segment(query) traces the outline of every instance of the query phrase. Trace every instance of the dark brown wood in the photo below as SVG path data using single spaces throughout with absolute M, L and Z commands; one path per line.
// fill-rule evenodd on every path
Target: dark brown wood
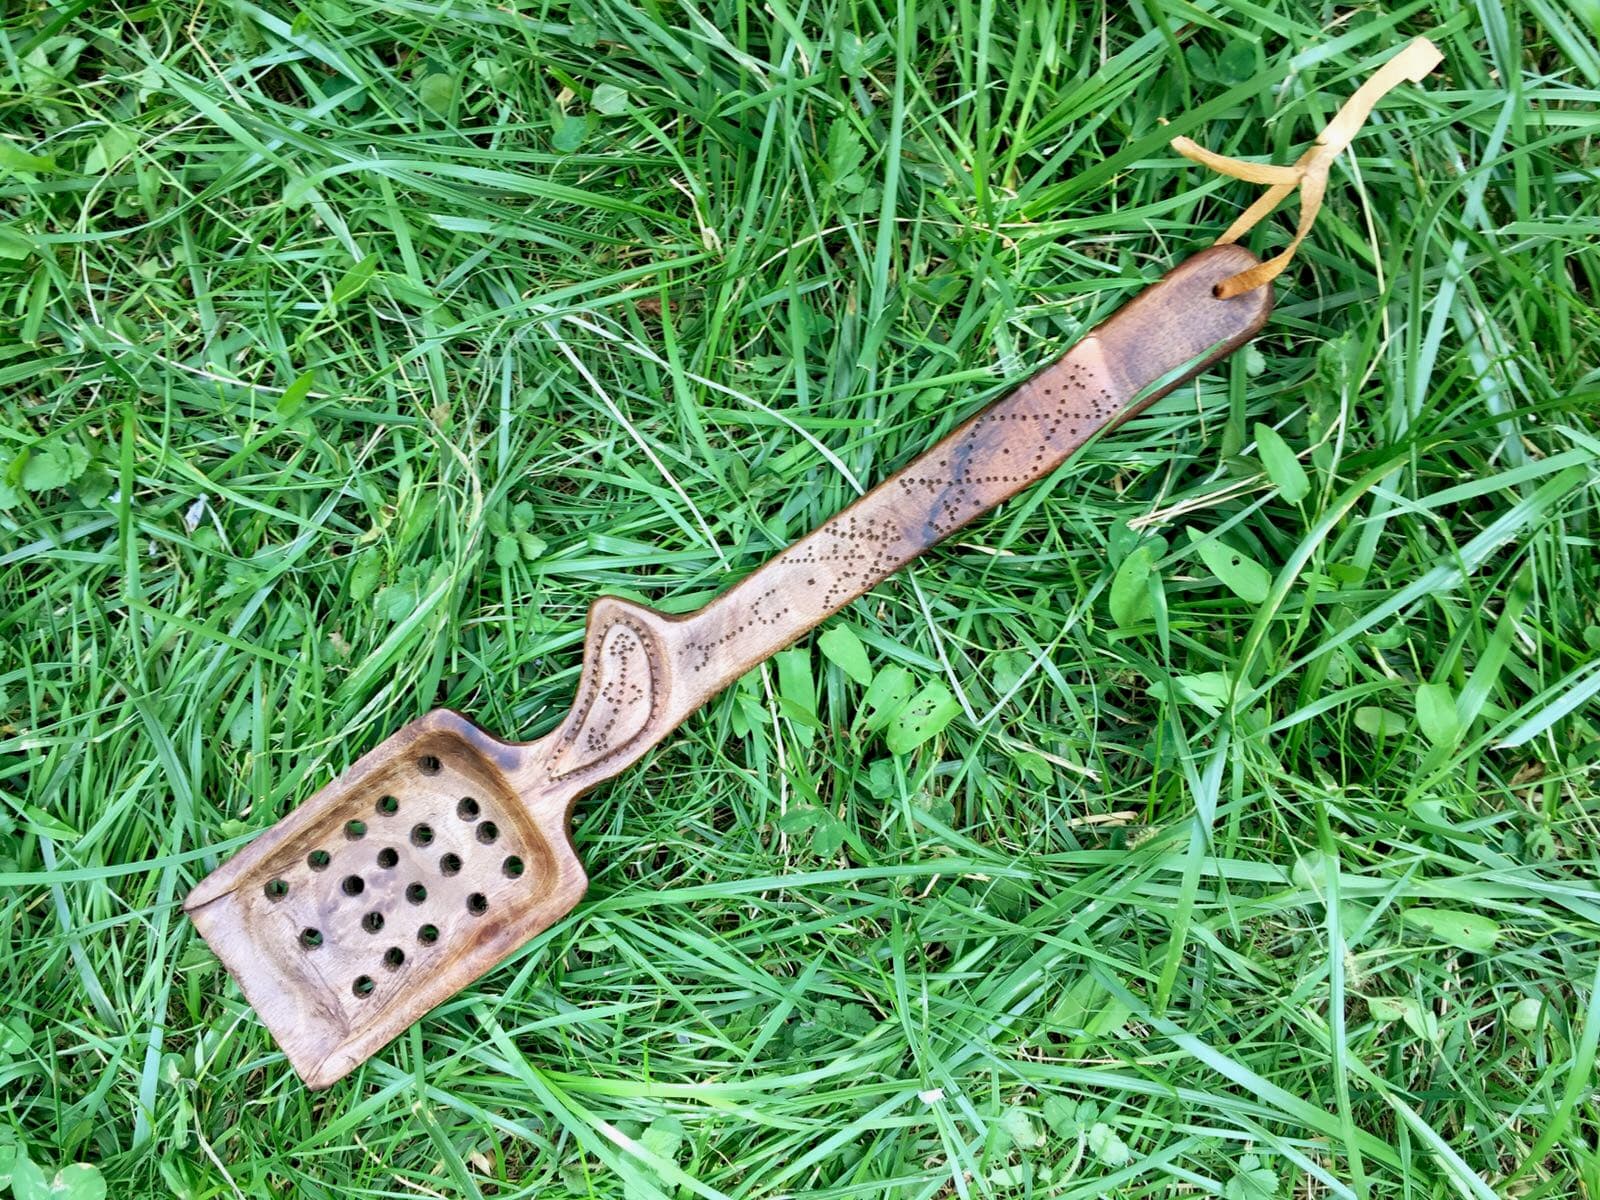
M 577 795 L 633 763 L 715 693 L 953 531 L 1055 470 L 1086 441 L 1137 412 L 1255 335 L 1269 315 L 1270 288 L 1220 300 L 1212 289 L 1257 261 L 1240 247 L 1223 245 L 1189 258 L 1084 338 L 1064 357 L 956 430 L 921 457 L 695 614 L 672 616 L 608 596 L 590 607 L 578 695 L 562 725 L 537 742 L 518 745 L 499 740 L 452 711 L 438 710 L 405 726 L 195 888 L 185 906 L 309 1087 L 325 1087 L 342 1077 L 434 1006 L 489 969 L 576 905 L 588 882 L 570 839 L 570 812 Z

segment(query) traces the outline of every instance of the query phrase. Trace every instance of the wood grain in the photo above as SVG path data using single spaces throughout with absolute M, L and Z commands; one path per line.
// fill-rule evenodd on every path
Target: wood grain
M 1061 359 L 964 424 L 868 494 L 694 614 L 673 616 L 609 596 L 591 605 L 578 693 L 566 719 L 546 737 L 529 744 L 505 743 L 454 712 L 438 710 L 404 727 L 196 887 L 184 905 L 308 1086 L 324 1087 L 344 1076 L 423 1014 L 516 950 L 578 903 L 587 882 L 569 835 L 574 798 L 636 761 L 712 695 L 957 529 L 1053 471 L 1087 441 L 1131 416 L 1255 335 L 1270 314 L 1270 289 L 1218 300 L 1212 289 L 1257 261 L 1240 247 L 1221 245 L 1188 259 L 1100 325 Z

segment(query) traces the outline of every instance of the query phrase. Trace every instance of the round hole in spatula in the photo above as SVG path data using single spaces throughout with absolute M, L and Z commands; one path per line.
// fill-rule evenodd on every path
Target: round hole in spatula
M 453 876 L 459 873 L 463 864 L 459 855 L 452 853 L 446 853 L 441 859 L 439 864 L 441 873 L 446 876 Z
M 425 945 L 431 945 L 438 941 L 439 935 L 439 931 L 437 927 L 431 924 L 425 924 L 419 928 L 418 935 L 418 941 Z
M 377 800 L 376 807 L 377 812 L 384 816 L 394 816 L 399 810 L 399 802 L 397 798 L 391 795 L 386 795 Z
M 479 916 L 486 912 L 488 908 L 488 899 L 483 893 L 472 893 L 467 900 L 467 909 L 472 915 Z
M 345 895 L 354 896 L 361 894 L 364 890 L 364 880 L 358 875 L 348 875 L 341 882 L 341 889 Z
M 461 819 L 469 822 L 477 819 L 481 811 L 478 801 L 472 797 L 463 797 L 457 804 L 457 814 Z
M 514 855 L 506 858 L 502 865 L 503 874 L 510 878 L 519 878 L 524 872 L 526 866 L 520 857 Z
M 313 871 L 320 871 L 326 868 L 331 861 L 331 855 L 327 851 L 319 849 L 309 853 L 307 857 L 307 864 Z
M 365 834 L 367 830 L 367 826 L 365 822 L 358 820 L 351 820 L 345 824 L 345 835 L 347 839 L 354 840 L 362 838 Z
M 387 847 L 379 851 L 377 858 L 378 867 L 389 869 L 397 865 L 399 856 L 397 851 L 391 847 Z
M 302 947 L 309 950 L 320 947 L 323 943 L 323 936 L 319 930 L 307 927 L 300 932 L 299 941 Z
M 476 836 L 479 842 L 485 844 L 491 844 L 498 838 L 498 827 L 493 821 L 484 821 L 477 827 Z
M 362 926 L 368 933 L 375 934 L 383 929 L 385 921 L 383 914 L 376 911 L 366 913 L 362 920 Z
M 375 981 L 369 976 L 364 975 L 356 977 L 352 985 L 352 993 L 359 998 L 366 998 L 375 990 Z
M 416 763 L 419 770 L 426 775 L 435 775 L 439 773 L 442 767 L 441 761 L 437 756 L 430 754 L 424 754 L 417 758 Z
M 419 882 L 414 882 L 407 887 L 405 894 L 408 901 L 416 906 L 425 902 L 428 894 L 425 886 Z
M 396 946 L 388 948 L 383 957 L 384 965 L 391 970 L 397 969 L 405 962 L 405 955 L 402 949 Z
M 286 897 L 289 891 L 289 884 L 284 879 L 272 879 L 265 885 L 263 891 L 267 898 L 274 901 L 279 901 Z
M 434 839 L 434 832 L 431 826 L 425 823 L 420 823 L 411 828 L 410 841 L 415 845 L 422 847 L 430 845 Z

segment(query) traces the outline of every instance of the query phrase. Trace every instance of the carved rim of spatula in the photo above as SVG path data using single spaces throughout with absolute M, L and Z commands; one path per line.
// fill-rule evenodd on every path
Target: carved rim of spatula
M 613 597 L 597 601 L 590 610 L 578 697 L 563 723 L 547 737 L 520 747 L 498 740 L 453 712 L 437 711 L 405 727 L 198 886 L 185 905 L 305 1081 L 317 1088 L 337 1080 L 435 1005 L 487 970 L 576 905 L 587 883 L 568 834 L 571 803 L 583 790 L 631 765 L 709 697 L 956 529 L 1055 470 L 1080 447 L 1248 340 L 1263 325 L 1271 306 L 1270 288 L 1223 300 L 1214 294 L 1223 281 L 1257 262 L 1246 250 L 1229 245 L 1202 251 L 1152 284 L 1052 365 L 943 438 L 928 452 L 694 614 L 675 618 Z

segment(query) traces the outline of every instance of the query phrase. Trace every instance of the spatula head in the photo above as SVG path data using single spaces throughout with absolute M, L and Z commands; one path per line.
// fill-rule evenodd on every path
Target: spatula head
M 430 1009 L 507 956 L 576 905 L 588 883 L 567 836 L 565 798 L 531 787 L 523 765 L 538 756 L 493 737 L 454 712 L 440 709 L 402 728 L 194 889 L 184 906 L 308 1086 L 322 1088 L 338 1080 Z

